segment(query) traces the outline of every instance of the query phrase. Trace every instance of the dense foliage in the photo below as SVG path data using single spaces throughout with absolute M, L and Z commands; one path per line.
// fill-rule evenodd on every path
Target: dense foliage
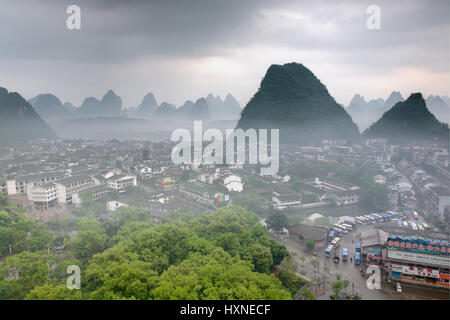
M 270 239 L 265 228 L 259 224 L 257 216 L 241 207 L 225 208 L 193 218 L 176 219 L 157 226 L 152 221 L 150 211 L 134 208 L 121 208 L 104 219 L 96 219 L 91 216 L 102 216 L 89 201 L 78 210 L 79 217 L 50 223 L 50 229 L 32 220 L 24 218 L 22 210 L 0 198 L 0 220 L 2 224 L 2 235 L 21 233 L 20 239 L 12 238 L 13 249 L 11 256 L 6 246 L 0 264 L 0 299 L 291 299 L 292 295 L 270 271 L 274 265 L 280 264 L 289 254 L 284 246 Z M 78 265 L 81 270 L 81 290 L 71 290 L 66 287 L 68 265 Z M 46 245 L 61 236 L 65 245 L 58 250 Z M 29 244 L 22 234 L 30 230 L 32 234 Z M 8 243 L 3 237 L 1 243 Z

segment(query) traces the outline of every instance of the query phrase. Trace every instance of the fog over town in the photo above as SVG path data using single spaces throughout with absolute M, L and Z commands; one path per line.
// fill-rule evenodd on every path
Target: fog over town
M 448 1 L 377 1 L 245 1 L 203 0 L 181 1 L 0 1 L 0 165 L 0 300 L 178 300 L 214 300 L 218 303 L 228 300 L 294 300 L 296 309 L 313 300 L 448 300 L 450 296 L 450 172 L 449 167 L 450 73 L 450 5 Z M 221 304 L 176 304 L 170 312 L 175 316 L 267 315 L 285 311 L 268 304 L 243 304 L 236 308 Z

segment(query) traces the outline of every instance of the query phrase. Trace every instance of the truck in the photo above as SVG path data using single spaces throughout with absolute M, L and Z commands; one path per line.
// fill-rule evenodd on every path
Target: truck
M 354 261 L 355 265 L 360 265 L 361 263 L 361 256 L 360 252 L 356 252 L 355 255 Z
M 347 261 L 348 259 L 348 250 L 347 248 L 343 248 L 342 251 L 342 255 L 343 261 Z

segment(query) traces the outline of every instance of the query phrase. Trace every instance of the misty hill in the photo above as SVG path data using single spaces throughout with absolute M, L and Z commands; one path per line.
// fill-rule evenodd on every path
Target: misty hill
M 242 110 L 239 104 L 235 98 L 230 94 L 228 94 L 223 102 L 219 95 L 215 97 L 210 93 L 207 97 L 206 100 L 208 104 L 211 116 L 214 120 L 224 120 L 239 119 Z
M 66 109 L 58 98 L 52 94 L 41 94 L 33 98 L 28 101 L 43 120 L 48 121 L 52 121 L 57 119 L 66 118 L 71 116 L 71 112 Z
M 187 100 L 182 106 L 177 109 L 177 114 L 178 112 L 179 117 L 183 118 L 187 118 L 187 116 L 190 112 L 193 106 L 194 106 L 194 102 L 190 101 L 192 100 Z
M 91 97 L 85 99 L 81 106 L 75 110 L 74 114 L 78 117 L 86 118 L 97 117 L 112 117 L 121 115 L 122 101 L 120 97 L 115 94 L 112 90 L 109 90 L 101 100 Z
M 393 141 L 401 142 L 406 141 L 426 140 L 436 138 L 444 140 L 449 140 L 449 130 L 448 125 L 439 122 L 433 114 L 428 110 L 421 93 L 413 93 L 406 101 L 397 103 L 389 110 L 375 123 L 364 132 L 365 137 L 383 137 Z
M 137 116 L 148 118 L 152 116 L 154 112 L 158 109 L 159 106 L 153 94 L 152 93 L 148 93 L 143 99 L 141 103 L 137 108 Z
M 204 98 L 199 98 L 195 103 L 190 109 L 188 113 L 187 114 L 187 119 L 194 120 L 204 120 L 208 121 L 211 120 L 211 117 L 208 104 L 206 99 Z
M 360 135 L 357 127 L 343 107 L 339 105 L 329 93 L 327 89 L 311 71 L 301 64 L 295 63 L 289 63 L 282 65 L 272 65 L 267 71 L 260 85 L 259 89 L 243 110 L 237 127 L 245 129 L 252 128 L 280 128 L 280 142 L 298 144 L 309 144 L 316 143 L 325 138 L 345 138 L 350 140 L 358 139 Z
M 63 107 L 67 110 L 71 112 L 74 112 L 77 108 L 77 107 L 73 105 L 73 104 L 69 102 L 65 102 L 63 105 Z
M 164 102 L 159 107 L 155 112 L 154 114 L 154 118 L 163 119 L 173 119 L 177 118 L 177 112 L 176 107 L 175 105 Z
M 371 100 L 367 102 L 361 95 L 357 94 L 354 96 L 346 110 L 351 116 L 353 120 L 359 127 L 362 131 L 368 128 L 372 124 L 378 120 L 382 115 L 394 105 L 398 102 L 404 101 L 404 99 L 401 94 L 401 93 L 397 91 L 393 91 L 389 96 L 386 101 L 381 98 Z
M 0 143 L 5 144 L 28 141 L 30 140 L 42 138 L 55 138 L 56 136 L 52 130 L 39 116 L 30 104 L 19 94 L 15 92 L 8 92 L 8 90 L 4 88 L 0 88 Z
M 382 114 L 390 109 L 399 102 L 401 102 L 405 101 L 405 100 L 401 94 L 401 93 L 397 91 L 393 91 L 390 95 L 386 100 L 384 107 L 384 112 L 383 110 Z
M 426 99 L 426 103 L 429 110 L 435 115 L 438 120 L 442 122 L 449 123 L 450 113 L 450 108 L 448 103 L 444 99 L 439 96 L 435 96 L 431 95 Z

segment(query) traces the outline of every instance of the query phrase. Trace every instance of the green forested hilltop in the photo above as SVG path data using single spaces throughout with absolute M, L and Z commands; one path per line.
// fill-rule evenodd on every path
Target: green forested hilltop
M 286 248 L 269 238 L 265 228 L 259 224 L 257 216 L 241 207 L 225 208 L 194 218 L 173 220 L 156 226 L 149 222 L 150 213 L 144 214 L 142 209 L 130 208 L 120 209 L 106 221 L 100 222 L 92 218 L 81 217 L 52 224 L 53 233 L 46 229 L 50 234 L 50 238 L 43 241 L 53 243 L 57 238 L 64 237 L 64 249 L 43 249 L 42 246 L 14 248 L 13 254 L 3 253 L 0 265 L 0 299 L 292 299 L 291 295 L 278 279 L 270 273 L 271 267 L 280 263 L 288 254 Z M 70 265 L 78 265 L 81 270 L 81 290 L 69 290 L 66 286 L 66 268 Z M 7 221 L 9 203 L 1 198 L 0 220 Z M 72 239 L 59 235 L 64 230 L 69 231 L 72 226 L 75 230 L 70 233 L 76 234 Z M 3 226 L 0 242 L 4 243 L 5 236 L 10 230 L 8 224 Z
M 406 101 L 397 103 L 391 109 L 384 113 L 382 117 L 364 132 L 365 137 L 383 137 L 395 142 L 429 140 L 434 138 L 449 141 L 449 130 L 448 125 L 440 122 L 434 116 L 428 109 L 421 93 L 413 93 Z
M 313 73 L 303 65 L 298 63 L 290 63 L 282 65 L 274 65 L 270 66 L 260 85 L 259 89 L 241 113 L 241 118 L 236 127 L 245 129 L 252 128 L 280 128 L 280 140 L 285 143 L 309 144 L 318 142 L 322 139 L 343 138 L 354 140 L 359 138 L 359 130 L 343 107 L 339 105 L 329 93 L 327 89 Z

